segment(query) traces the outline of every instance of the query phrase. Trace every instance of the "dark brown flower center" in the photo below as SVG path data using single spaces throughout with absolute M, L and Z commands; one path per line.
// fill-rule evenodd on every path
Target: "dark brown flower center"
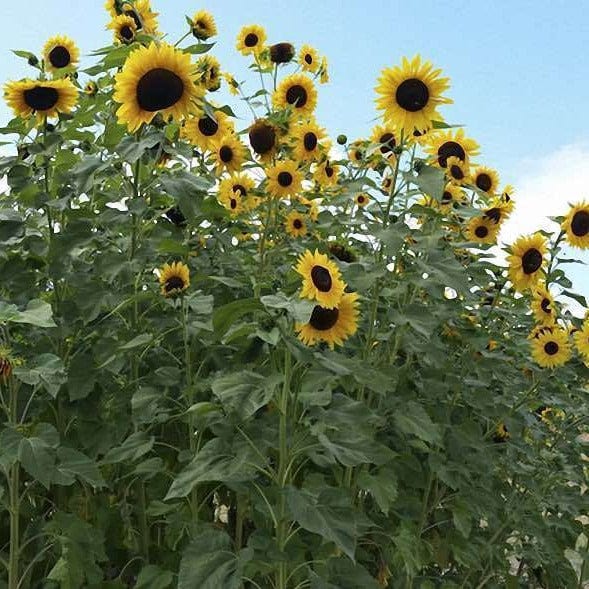
M 143 75 L 137 84 L 136 91 L 136 95 L 137 101 L 141 109 L 150 112 L 154 112 L 172 107 L 181 99 L 184 93 L 184 83 L 180 77 L 172 71 L 164 68 L 154 68 Z
M 327 165 L 325 168 L 325 173 L 328 178 L 331 178 L 334 174 L 334 170 L 331 166 Z
M 219 152 L 219 156 L 222 162 L 224 163 L 228 163 L 232 161 L 234 155 L 233 150 L 230 146 L 224 145 L 220 148 Z
M 403 81 L 397 88 L 395 97 L 398 105 L 405 110 L 412 112 L 416 112 L 422 110 L 427 104 L 429 100 L 429 91 L 427 86 L 423 81 L 416 78 L 411 78 Z
M 54 107 L 58 101 L 59 97 L 58 91 L 54 88 L 42 86 L 34 86 L 36 87 L 24 91 L 24 101 L 29 107 L 36 111 L 43 111 L 48 110 Z
M 380 148 L 381 153 L 385 154 L 393 151 L 395 146 L 396 146 L 396 142 L 395 138 L 393 134 L 389 132 L 382 134 L 378 142 L 382 144 Z
M 295 106 L 295 108 L 300 108 L 304 107 L 307 102 L 308 98 L 307 91 L 302 85 L 297 84 L 288 88 L 286 95 L 286 100 L 289 105 Z
M 571 230 L 574 235 L 578 237 L 582 237 L 586 236 L 589 232 L 589 212 L 583 210 L 575 213 L 572 219 L 571 224 Z
M 365 197 L 362 195 L 358 195 L 357 200 L 358 204 L 363 204 L 365 201 Z
M 182 278 L 178 276 L 172 276 L 166 280 L 165 285 L 165 291 L 168 293 L 177 289 L 184 289 L 184 282 Z
M 483 225 L 478 225 L 480 226 L 477 226 L 474 232 L 477 237 L 481 239 L 483 239 L 487 237 L 489 233 L 489 232 L 488 228 Z
M 277 176 L 277 180 L 279 185 L 283 187 L 287 187 L 291 185 L 293 181 L 293 177 L 291 173 L 286 171 L 281 171 Z
M 259 155 L 263 155 L 269 152 L 274 148 L 276 141 L 276 133 L 273 127 L 265 123 L 256 123 L 249 130 L 249 138 L 253 151 Z
M 311 271 L 311 278 L 314 285 L 320 292 L 329 292 L 332 287 L 332 279 L 330 273 L 328 269 L 322 266 L 314 265 Z
M 318 141 L 317 136 L 314 132 L 307 132 L 304 136 L 303 141 L 304 147 L 306 151 L 314 151 L 317 146 Z
M 298 230 L 299 228 L 300 230 L 303 226 L 303 224 L 301 220 L 299 219 L 294 219 L 293 223 L 293 227 Z
M 457 165 L 452 165 L 450 169 L 450 174 L 454 179 L 459 180 L 463 180 L 465 175 L 461 167 Z
M 559 344 L 553 341 L 549 341 L 544 345 L 544 349 L 545 353 L 551 356 L 552 356 L 558 353 L 559 349 Z
M 306 53 L 304 57 L 304 61 L 309 65 L 311 65 L 313 62 L 313 58 L 311 54 L 307 53 Z
M 239 193 L 242 196 L 246 196 L 247 194 L 247 192 L 244 186 L 240 184 L 234 184 L 232 187 L 232 191 L 235 192 Z
M 540 306 L 541 306 L 542 311 L 548 314 L 552 313 L 551 312 L 550 305 L 550 300 L 547 298 L 543 298 L 543 299 Z
M 453 198 L 452 195 L 452 193 L 448 191 L 444 191 L 441 201 L 443 204 L 447 204 L 451 202 Z
M 231 198 L 230 203 L 230 208 L 233 210 L 237 208 L 237 200 L 235 198 Z
M 126 41 L 132 41 L 134 38 L 134 33 L 133 29 L 129 26 L 128 25 L 124 25 L 120 30 L 119 32 L 119 36 Z
M 244 45 L 249 48 L 255 47 L 258 43 L 259 39 L 257 34 L 253 33 L 250 33 L 245 36 L 244 41 Z
M 475 183 L 478 188 L 483 191 L 487 192 L 491 189 L 492 185 L 492 180 L 490 176 L 486 173 L 481 173 L 477 175 Z
M 465 161 L 466 155 L 465 151 L 462 146 L 458 143 L 454 141 L 446 141 L 439 147 L 437 152 L 438 156 L 438 162 L 441 167 L 447 167 L 447 159 L 450 157 L 457 157 L 460 161 Z
M 291 61 L 295 53 L 295 49 L 293 45 L 289 43 L 284 42 L 270 46 L 270 58 L 272 62 L 277 64 L 282 63 L 287 63 Z
M 491 220 L 496 224 L 501 220 L 501 209 L 497 207 L 494 207 L 494 208 L 487 210 L 485 214 L 485 217 Z
M 71 63 L 71 58 L 70 53 L 66 47 L 62 46 L 56 46 L 50 51 L 48 55 L 48 59 L 51 64 L 54 68 L 62 68 L 67 66 Z
M 337 323 L 339 315 L 339 311 L 337 308 L 331 309 L 326 309 L 320 306 L 315 306 L 312 312 L 309 322 L 310 325 L 317 330 L 324 331 L 331 329 Z
M 522 257 L 522 266 L 524 274 L 532 274 L 537 271 L 540 267 L 542 263 L 542 255 L 536 248 L 532 248 L 527 250 Z
M 212 118 L 208 116 L 204 116 L 198 120 L 198 128 L 201 133 L 205 136 L 209 137 L 213 136 L 218 132 L 219 126 L 217 122 Z

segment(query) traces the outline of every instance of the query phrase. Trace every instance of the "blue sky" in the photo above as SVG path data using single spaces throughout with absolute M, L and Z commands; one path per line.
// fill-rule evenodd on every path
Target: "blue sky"
M 317 118 L 333 136 L 344 131 L 351 139 L 368 135 L 375 116 L 373 87 L 381 69 L 398 63 L 402 56 L 419 53 L 439 67 L 451 78 L 450 96 L 455 102 L 443 110 L 447 122 L 465 124 L 469 135 L 481 144 L 482 152 L 478 161 L 499 169 L 503 181 L 523 191 L 509 235 L 516 234 L 519 225 L 528 230 L 529 221 L 542 210 L 554 214 L 566 212 L 567 202 L 589 197 L 589 165 L 582 166 L 589 154 L 589 120 L 585 115 L 589 97 L 589 79 L 587 67 L 587 40 L 589 36 L 589 6 L 582 0 L 519 0 L 469 1 L 423 0 L 419 3 L 378 0 L 349 1 L 317 0 L 235 2 L 224 0 L 203 4 L 179 0 L 152 0 L 153 7 L 160 12 L 160 27 L 174 42 L 185 30 L 184 16 L 204 7 L 215 15 L 219 32 L 213 53 L 225 69 L 243 80 L 248 62 L 234 50 L 235 36 L 243 24 L 258 23 L 266 27 L 270 42 L 310 43 L 329 58 L 331 83 L 320 88 Z M 20 78 L 28 74 L 26 63 L 9 52 L 17 48 L 39 52 L 46 38 L 57 33 L 67 34 L 77 41 L 88 65 L 93 62 L 87 53 L 110 42 L 110 33 L 103 29 L 108 20 L 102 0 L 27 0 L 25 11 L 22 3 L 5 1 L 0 3 L 2 79 Z M 589 280 L 583 267 L 574 270 L 575 286 L 589 296 Z M 0 120 L 7 121 L 10 115 L 3 103 L 0 107 Z

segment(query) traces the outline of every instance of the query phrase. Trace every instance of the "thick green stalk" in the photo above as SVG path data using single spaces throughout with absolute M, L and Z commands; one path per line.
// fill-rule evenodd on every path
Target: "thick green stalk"
M 8 589 L 17 589 L 19 580 L 20 526 L 20 500 L 19 487 L 20 465 L 17 460 L 10 469 L 9 484 L 10 537 L 10 543 L 8 567 Z M 13 380 L 10 376 L 9 387 L 10 394 L 9 405 L 9 422 L 11 426 L 16 427 L 18 423 L 17 408 L 17 389 Z

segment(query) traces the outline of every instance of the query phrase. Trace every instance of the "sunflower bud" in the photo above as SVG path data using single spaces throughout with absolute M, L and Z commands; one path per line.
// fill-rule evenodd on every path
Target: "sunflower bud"
M 341 135 L 338 135 L 336 140 L 339 145 L 345 145 L 347 142 L 347 136 L 343 134 L 339 134 Z
M 272 62 L 277 64 L 290 62 L 293 58 L 295 54 L 295 49 L 293 45 L 287 42 L 283 42 L 270 46 L 270 58 Z
M 30 55 L 30 56 L 27 61 L 30 66 L 35 67 L 39 64 L 39 62 L 38 58 L 34 55 Z

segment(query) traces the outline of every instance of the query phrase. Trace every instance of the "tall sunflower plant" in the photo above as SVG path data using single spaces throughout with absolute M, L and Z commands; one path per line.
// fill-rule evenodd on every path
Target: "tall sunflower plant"
M 82 64 L 76 41 L 57 34 L 35 52 L 17 51 L 32 67 L 27 77 L 4 84 L 4 99 L 15 115 L 0 131 L 12 145 L 0 160 L 4 181 L 0 217 L 0 585 L 9 589 L 105 587 L 312 589 L 340 588 L 581 587 L 587 578 L 587 478 L 589 326 L 585 299 L 574 292 L 565 271 L 575 250 L 589 248 L 589 204 L 579 196 L 556 222 L 554 233 L 540 231 L 504 245 L 499 232 L 515 208 L 516 194 L 481 157 L 481 148 L 464 128 L 445 123 L 451 81 L 433 64 L 417 55 L 383 70 L 374 87 L 378 122 L 360 138 L 348 142 L 346 120 L 332 137 L 317 115 L 322 85 L 329 82 L 328 59 L 310 44 L 277 40 L 259 24 L 246 24 L 236 35 L 235 48 L 243 57 L 243 72 L 230 74 L 214 56 L 218 26 L 214 15 L 203 9 L 188 17 L 177 42 L 161 32 L 151 0 L 107 0 L 105 22 L 110 42 L 93 54 L 94 63 Z

